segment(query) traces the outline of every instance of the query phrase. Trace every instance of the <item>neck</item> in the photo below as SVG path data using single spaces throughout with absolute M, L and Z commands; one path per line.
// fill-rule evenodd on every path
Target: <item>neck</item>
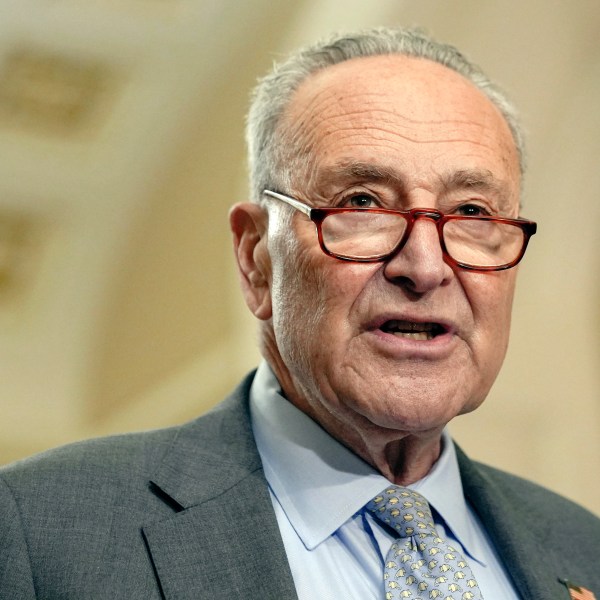
M 373 467 L 391 482 L 398 485 L 407 486 L 425 477 L 439 458 L 442 446 L 441 439 L 443 426 L 417 432 L 389 429 L 373 423 L 357 413 L 346 414 L 344 419 L 337 417 L 327 410 L 318 398 L 311 401 L 311 391 L 300 386 L 298 381 L 290 373 L 278 352 L 272 350 L 277 347 L 270 328 L 263 332 L 261 350 L 276 376 L 287 399 L 310 417 L 333 437 Z
M 369 456 L 364 458 L 377 469 L 389 480 L 397 485 L 408 486 L 426 476 L 430 471 L 441 454 L 441 431 L 430 439 L 426 439 L 409 435 L 390 442 L 381 449 L 371 448 Z
M 306 395 L 297 393 L 295 388 L 287 389 L 283 388 L 286 398 L 310 417 L 338 441 L 347 447 L 382 474 L 389 481 L 398 485 L 407 486 L 421 479 L 427 475 L 441 454 L 443 426 L 424 431 L 412 432 L 389 429 L 373 424 L 363 417 L 355 415 L 347 421 L 340 421 L 328 412 L 318 403 L 311 403 L 306 400 Z

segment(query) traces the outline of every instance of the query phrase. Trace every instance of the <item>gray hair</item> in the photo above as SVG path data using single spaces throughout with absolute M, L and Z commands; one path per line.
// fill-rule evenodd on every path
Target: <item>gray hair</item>
M 273 67 L 272 71 L 259 82 L 254 91 L 247 119 L 246 137 L 248 153 L 251 196 L 254 201 L 260 201 L 263 189 L 271 187 L 288 188 L 290 183 L 292 166 L 286 159 L 289 153 L 284 136 L 278 134 L 278 126 L 293 94 L 303 81 L 312 74 L 327 67 L 355 58 L 371 56 L 397 54 L 431 60 L 457 72 L 473 83 L 499 110 L 510 128 L 518 154 L 521 173 L 525 170 L 524 136 L 515 108 L 502 90 L 485 75 L 480 68 L 469 61 L 454 46 L 437 42 L 418 29 L 376 28 L 348 35 L 334 35 L 329 38 L 300 50 Z

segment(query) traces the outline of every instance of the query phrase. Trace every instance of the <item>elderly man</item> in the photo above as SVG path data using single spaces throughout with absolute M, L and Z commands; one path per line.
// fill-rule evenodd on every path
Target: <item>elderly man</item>
M 259 84 L 248 120 L 253 202 L 235 205 L 229 215 L 243 294 L 260 327 L 263 362 L 226 402 L 195 422 L 169 430 L 84 443 L 55 451 L 1 471 L 0 599 L 58 598 L 277 599 L 368 598 L 546 599 L 591 598 L 600 593 L 600 520 L 575 505 L 530 483 L 470 461 L 452 442 L 444 427 L 453 418 L 482 404 L 501 366 L 506 351 L 517 265 L 536 226 L 518 215 L 524 149 L 512 108 L 500 91 L 454 49 L 412 31 L 376 30 L 325 42 L 292 56 Z

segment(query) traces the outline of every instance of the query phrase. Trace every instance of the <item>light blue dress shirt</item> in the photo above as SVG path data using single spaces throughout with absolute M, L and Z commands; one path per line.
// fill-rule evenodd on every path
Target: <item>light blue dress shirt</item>
M 251 389 L 250 402 L 253 429 L 297 592 L 300 600 L 325 600 L 329 599 L 364 600 L 383 598 L 383 560 L 393 541 L 392 536 L 370 515 L 363 510 L 366 503 L 391 483 L 383 476 L 327 433 L 311 419 L 282 396 L 279 384 L 267 363 L 262 361 Z M 426 477 L 410 486 L 426 497 L 433 508 L 436 527 L 440 535 L 461 549 L 468 561 L 486 600 L 514 600 L 518 597 L 484 529 L 464 497 L 455 451 L 449 435 L 444 432 L 442 454 Z

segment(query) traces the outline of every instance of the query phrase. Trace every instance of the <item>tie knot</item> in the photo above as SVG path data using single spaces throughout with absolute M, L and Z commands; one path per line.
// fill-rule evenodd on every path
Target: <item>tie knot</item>
M 423 537 L 432 535 L 437 536 L 430 507 L 426 499 L 420 494 L 410 489 L 397 486 L 389 486 L 369 502 L 366 507 L 378 520 L 394 529 L 400 537 L 409 537 L 415 535 Z

